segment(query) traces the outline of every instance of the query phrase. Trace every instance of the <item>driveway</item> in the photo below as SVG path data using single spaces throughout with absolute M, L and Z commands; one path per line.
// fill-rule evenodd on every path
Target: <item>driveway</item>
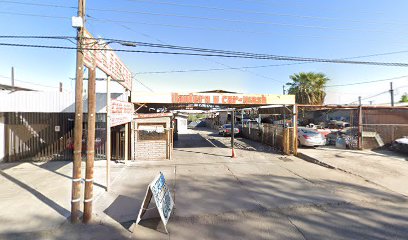
M 303 148 L 299 149 L 299 152 L 312 158 L 317 161 L 362 178 L 380 186 L 393 192 L 408 196 L 408 184 L 403 184 L 408 182 L 408 156 L 390 151 L 384 150 L 373 151 L 365 150 L 364 151 L 352 150 L 338 149 L 334 147 L 321 147 L 317 148 Z
M 135 161 L 124 164 L 114 164 L 115 173 L 110 193 L 102 191 L 96 193 L 93 223 L 73 225 L 63 220 L 69 210 L 70 183 L 61 184 L 68 178 L 28 163 L 11 166 L 4 170 L 7 176 L 1 175 L 2 194 L 6 194 L 11 199 L 6 204 L 0 200 L 0 210 L 12 205 L 14 210 L 8 210 L 0 216 L 0 239 L 122 239 L 126 238 L 139 239 L 398 239 L 405 239 L 408 234 L 408 202 L 405 196 L 355 175 L 336 169 L 330 169 L 304 161 L 295 157 L 285 157 L 275 152 L 267 146 L 240 138 L 236 142 L 236 158 L 230 158 L 229 138 L 218 136 L 216 132 L 208 129 L 199 129 L 180 136 L 174 150 L 173 160 L 161 161 Z M 173 196 L 175 206 L 168 225 L 169 234 L 165 233 L 153 203 L 148 208 L 147 214 L 132 234 L 128 229 L 134 223 L 144 197 L 147 186 L 160 171 L 164 173 Z M 67 162 L 59 172 L 69 176 L 72 165 Z M 35 177 L 36 181 L 24 180 L 25 185 L 18 184 L 11 179 L 22 180 L 29 175 Z M 103 163 L 96 167 L 102 175 L 96 177 L 103 182 Z M 48 173 L 54 177 L 52 182 L 45 181 Z M 48 190 L 57 184 L 59 190 L 55 192 Z M 45 213 L 41 219 L 35 217 L 43 212 L 48 212 L 50 217 Z M 29 207 L 31 214 L 27 214 L 23 206 Z M 39 200 L 44 195 L 50 200 L 44 201 Z M 51 217 L 52 212 L 61 217 Z M 34 201 L 27 201 L 28 196 Z M 29 223 L 35 221 L 35 226 Z

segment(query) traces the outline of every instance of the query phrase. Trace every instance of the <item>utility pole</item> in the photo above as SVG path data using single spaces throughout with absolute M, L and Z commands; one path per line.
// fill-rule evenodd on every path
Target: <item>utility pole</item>
M 390 82 L 390 88 L 391 102 L 391 106 L 394 106 L 394 95 L 393 84 L 394 83 Z
M 59 84 L 59 92 L 63 92 L 63 84 L 61 81 Z
M 71 210 L 71 223 L 78 223 L 80 220 L 80 210 L 81 188 L 81 172 L 82 150 L 82 136 L 83 126 L 82 128 L 83 120 L 83 106 L 82 102 L 83 80 L 83 74 L 84 58 L 82 48 L 82 39 L 84 34 L 85 20 L 84 22 L 85 14 L 85 0 L 78 0 L 78 15 L 82 20 L 82 26 L 77 29 L 77 43 L 76 66 L 76 75 L 75 98 L 75 114 L 74 137 L 74 151 L 73 168 L 72 187 Z
M 11 70 L 11 86 L 14 87 L 15 86 L 14 71 L 14 67 L 12 67 Z
M 88 223 L 92 217 L 93 194 L 94 162 L 95 133 L 96 101 L 96 93 L 95 89 L 96 85 L 95 79 L 96 75 L 95 71 L 95 67 L 89 68 L 88 89 L 88 115 L 87 144 L 87 155 L 86 164 L 85 187 L 84 209 L 83 222 Z
M 285 89 L 285 85 L 283 85 L 283 95 L 287 94 L 286 93 Z
M 363 105 L 362 104 L 362 99 L 360 95 L 358 98 L 359 106 Z

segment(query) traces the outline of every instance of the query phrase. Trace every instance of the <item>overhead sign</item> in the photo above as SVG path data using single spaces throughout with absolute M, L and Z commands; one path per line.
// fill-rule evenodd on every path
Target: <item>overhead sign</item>
M 164 176 L 161 171 L 158 176 L 149 184 L 146 192 L 145 197 L 139 212 L 136 222 L 138 224 L 148 208 L 150 202 L 152 197 L 154 198 L 157 209 L 159 212 L 162 221 L 165 228 L 166 232 L 168 232 L 166 226 L 170 217 L 174 204 L 171 194 L 167 186 Z
M 146 114 L 135 114 L 134 117 L 137 118 L 151 118 L 168 117 L 172 117 L 173 115 L 173 113 L 148 113 Z
M 260 94 L 244 94 L 222 93 L 163 93 L 159 94 L 155 93 L 147 93 L 139 94 L 132 96 L 132 102 L 137 103 L 143 103 L 147 104 L 151 103 L 172 104 L 198 104 L 221 105 L 256 105 L 260 106 L 265 105 L 281 104 L 291 105 L 295 104 L 295 96 L 293 95 Z
M 111 113 L 110 117 L 111 123 L 111 127 L 112 127 L 124 124 L 132 121 L 133 117 L 134 109 L 133 103 L 121 101 L 113 99 L 111 101 Z
M 131 90 L 132 76 L 130 71 L 120 59 L 114 51 L 109 46 L 105 41 L 99 39 L 95 39 L 89 32 L 85 30 L 84 33 L 83 45 L 84 51 L 84 64 L 88 67 L 97 67 L 110 76 L 112 79 L 117 81 L 123 86 L 129 90 Z

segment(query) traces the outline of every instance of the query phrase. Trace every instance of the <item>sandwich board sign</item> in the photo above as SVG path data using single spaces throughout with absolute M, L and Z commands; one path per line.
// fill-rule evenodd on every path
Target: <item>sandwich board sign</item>
M 135 224 L 139 224 L 148 207 L 152 197 L 154 198 L 156 206 L 166 231 L 168 233 L 166 226 L 170 217 L 174 204 L 171 194 L 167 186 L 164 176 L 161 171 L 158 176 L 156 176 L 154 180 L 149 184 L 141 207 Z

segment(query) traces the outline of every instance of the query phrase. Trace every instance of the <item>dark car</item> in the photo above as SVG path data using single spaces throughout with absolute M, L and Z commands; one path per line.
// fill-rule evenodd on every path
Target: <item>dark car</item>
M 391 147 L 392 150 L 404 153 L 408 153 L 408 137 L 403 137 L 405 138 L 396 139 L 396 140 L 392 142 Z

